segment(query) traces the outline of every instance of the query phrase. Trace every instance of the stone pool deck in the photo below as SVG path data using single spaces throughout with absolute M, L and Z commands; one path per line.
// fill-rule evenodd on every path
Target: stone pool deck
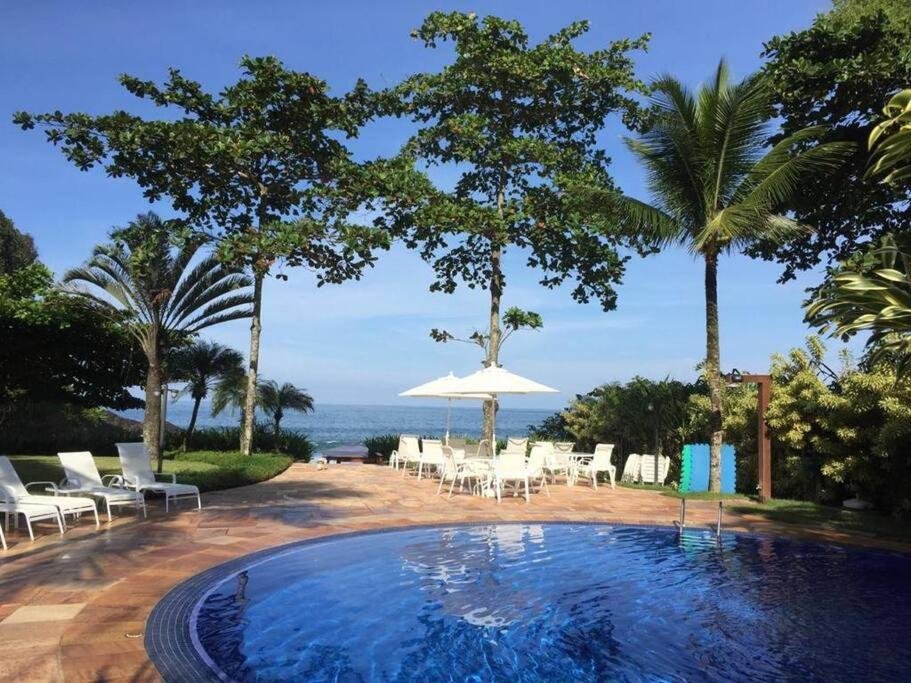
M 339 533 L 413 525 L 482 522 L 560 520 L 669 525 L 679 517 L 679 501 L 655 492 L 627 489 L 551 486 L 551 497 L 536 494 L 529 505 L 521 498 L 506 497 L 502 503 L 467 495 L 436 496 L 437 482 L 405 478 L 386 467 L 366 465 L 334 465 L 323 471 L 310 465 L 296 464 L 275 479 L 252 486 L 203 495 L 203 511 L 190 510 L 185 502 L 177 513 L 165 514 L 162 507 L 152 506 L 145 522 L 126 513 L 98 530 L 85 519 L 76 524 L 62 538 L 43 523 L 37 541 L 31 544 L 26 534 L 10 533 L 10 549 L 0 557 L 0 679 L 24 681 L 159 681 L 159 676 L 144 652 L 143 639 L 146 619 L 156 602 L 173 586 L 205 569 L 259 549 Z M 911 550 L 911 546 L 770 522 L 761 516 L 727 511 L 723 528 Z M 688 502 L 687 527 L 706 526 L 714 522 L 717 508 L 713 502 Z

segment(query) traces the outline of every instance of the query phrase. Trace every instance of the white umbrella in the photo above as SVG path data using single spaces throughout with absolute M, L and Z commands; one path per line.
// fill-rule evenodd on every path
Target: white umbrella
M 488 394 L 494 402 L 499 394 L 559 393 L 558 390 L 512 373 L 501 367 L 486 367 L 455 382 L 448 390 L 453 394 L 466 395 Z
M 399 396 L 421 398 L 447 398 L 447 412 L 445 441 L 448 445 L 451 419 L 451 408 L 452 400 L 472 399 L 491 400 L 491 395 L 484 393 L 454 393 L 450 390 L 461 380 L 451 372 L 447 375 L 417 386 L 400 393 Z

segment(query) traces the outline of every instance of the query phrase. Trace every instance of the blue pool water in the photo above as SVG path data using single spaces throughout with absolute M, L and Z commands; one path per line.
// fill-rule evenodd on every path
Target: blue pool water
M 243 681 L 399 681 L 792 680 L 796 681 L 907 680 L 911 677 L 911 650 L 907 646 L 911 608 L 911 556 L 762 537 L 727 535 L 720 544 L 709 532 L 595 525 L 504 525 L 422 529 L 350 536 L 276 551 L 238 573 L 232 573 L 197 604 L 194 615 L 196 645 L 212 667 L 226 678 Z

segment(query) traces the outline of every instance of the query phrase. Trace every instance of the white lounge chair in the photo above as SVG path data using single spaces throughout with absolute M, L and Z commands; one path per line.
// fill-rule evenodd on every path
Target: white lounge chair
M 597 489 L 598 483 L 598 475 L 602 472 L 607 472 L 610 480 L 611 488 L 615 488 L 615 482 L 616 468 L 611 462 L 611 457 L 614 446 L 613 444 L 597 444 L 593 455 L 590 459 L 578 462 L 575 468 L 574 475 L 574 481 L 581 477 L 590 480 L 594 489 Z
M 16 527 L 18 527 L 18 519 L 20 515 L 24 518 L 31 541 L 35 541 L 32 522 L 47 520 L 56 521 L 61 535 L 64 533 L 65 529 L 63 520 L 57 506 L 32 503 L 21 504 L 10 501 L 3 492 L 0 492 L 0 513 L 5 514 L 5 529 L 9 529 L 10 517 L 14 519 Z M 0 527 L 0 539 L 3 549 L 8 549 L 5 537 Z
M 642 483 L 651 484 L 663 485 L 667 477 L 670 464 L 670 458 L 666 456 L 657 456 L 650 454 L 640 454 L 640 473 L 639 477 Z
M 79 493 L 103 499 L 106 506 L 108 521 L 112 520 L 112 506 L 131 506 L 142 512 L 144 517 L 147 516 L 144 497 L 141 493 L 123 487 L 123 479 L 121 475 L 109 475 L 101 477 L 91 452 L 59 452 L 58 456 L 66 476 L 60 485 L 59 492 L 66 494 Z
M 100 526 L 100 522 L 95 501 L 87 497 L 65 496 L 57 495 L 58 489 L 55 483 L 47 481 L 40 481 L 24 484 L 7 456 L 0 456 L 0 491 L 3 495 L 7 504 L 14 504 L 18 507 L 30 505 L 38 505 L 44 507 L 52 506 L 58 511 L 62 527 L 65 529 L 65 515 L 72 515 L 77 517 L 83 513 L 91 512 L 95 517 L 96 527 Z M 29 487 L 42 486 L 46 490 L 50 489 L 54 495 L 41 495 L 29 493 Z M 27 510 L 22 510 L 17 514 L 28 514 Z M 32 519 L 38 519 L 33 514 Z
M 636 453 L 632 453 L 627 457 L 621 477 L 621 482 L 636 483 L 640 480 L 641 456 Z
M 116 443 L 123 473 L 123 485 L 140 493 L 147 491 L 164 494 L 167 513 L 171 501 L 176 501 L 183 498 L 197 498 L 198 509 L 202 509 L 199 488 L 193 485 L 177 483 L 175 473 L 162 473 L 158 475 L 152 471 L 148 454 L 143 442 L 136 443 Z M 156 476 L 170 476 L 170 483 L 157 481 Z

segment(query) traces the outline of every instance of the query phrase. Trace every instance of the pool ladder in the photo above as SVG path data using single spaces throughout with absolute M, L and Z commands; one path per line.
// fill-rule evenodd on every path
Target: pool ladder
M 680 532 L 685 529 L 686 507 L 686 498 L 681 496 L 680 503 L 680 520 L 674 522 Z M 723 500 L 718 500 L 717 520 L 715 526 L 715 531 L 716 537 L 720 538 L 722 529 L 723 507 Z

